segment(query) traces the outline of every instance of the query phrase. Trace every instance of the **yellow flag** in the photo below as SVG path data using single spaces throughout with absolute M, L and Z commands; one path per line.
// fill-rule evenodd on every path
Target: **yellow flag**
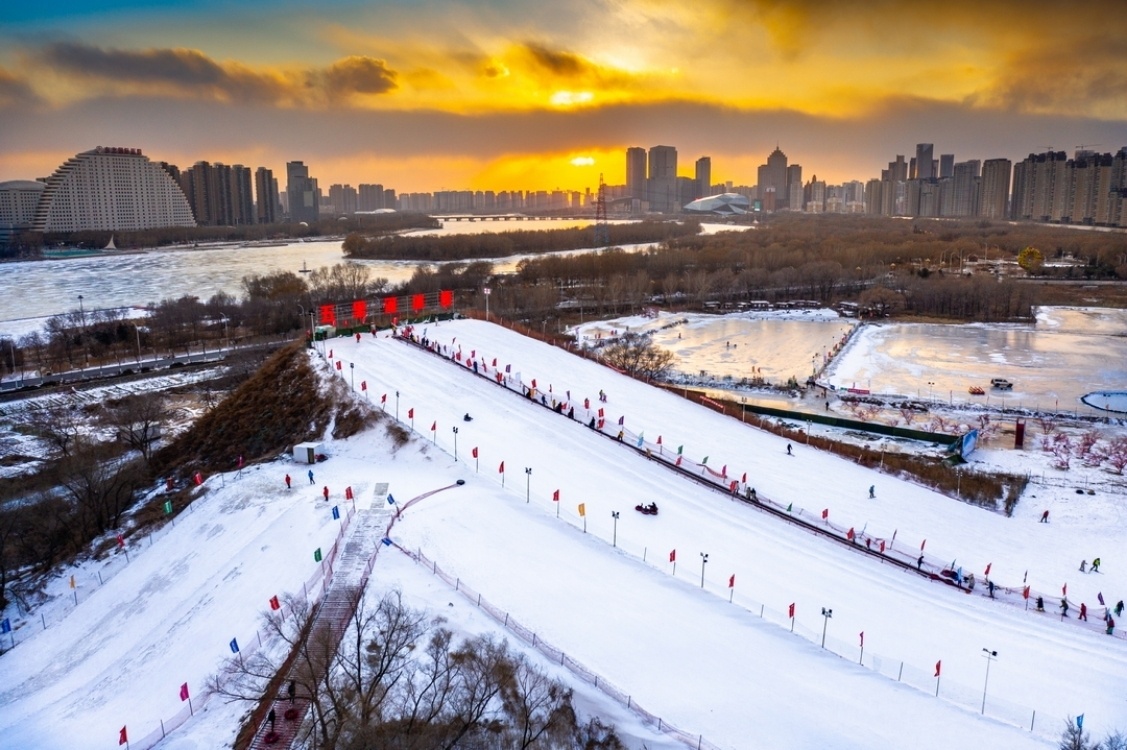
M 581 517 L 585 517 L 585 504 L 581 502 L 578 506 L 578 510 L 579 514 Z
M 75 589 L 76 587 L 76 583 L 74 575 L 71 575 L 70 578 L 69 584 L 70 588 Z

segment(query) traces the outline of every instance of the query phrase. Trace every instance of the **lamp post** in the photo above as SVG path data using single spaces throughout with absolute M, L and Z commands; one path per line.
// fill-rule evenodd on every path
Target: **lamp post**
M 823 633 L 822 635 L 821 646 L 824 650 L 825 646 L 826 634 L 829 619 L 832 618 L 832 609 L 821 607 L 821 612 L 824 619 Z
M 526 503 L 530 502 L 530 479 L 532 471 L 531 467 L 525 467 L 526 479 Z
M 457 448 L 457 437 L 459 430 L 457 426 L 453 426 L 452 429 L 453 433 L 454 445 L 454 457 L 456 462 L 458 461 Z
M 85 334 L 85 320 L 83 300 L 84 300 L 84 295 L 78 295 L 78 300 L 80 304 L 80 315 L 81 337 L 83 346 L 84 364 L 88 364 L 88 354 L 86 349 Z
M 982 651 L 987 662 L 984 684 L 983 697 L 982 701 L 981 714 L 984 715 L 989 674 L 990 664 L 997 656 L 997 652 L 983 647 Z
M 929 389 L 929 401 L 931 401 L 933 396 L 933 388 L 935 384 L 934 381 L 928 381 Z
M 612 546 L 616 548 L 617 532 L 617 522 L 621 514 L 617 511 L 612 511 L 611 515 L 613 520 L 613 531 Z
M 222 320 L 224 328 L 225 349 L 230 349 L 230 343 L 228 325 L 228 320 L 227 316 L 223 316 Z
M 741 396 L 741 422 L 746 424 L 746 397 Z
M 399 419 L 399 398 L 400 394 L 398 390 L 395 392 L 396 402 L 396 421 L 400 420 Z
M 141 347 L 139 327 L 135 323 L 135 331 L 137 347 L 137 361 L 139 368 L 141 361 Z
M 487 322 L 489 319 L 489 300 L 491 293 L 491 287 L 483 287 L 483 295 L 485 296 L 486 308 L 486 316 Z
M 702 562 L 701 581 L 701 588 L 704 589 L 705 567 L 709 558 L 709 554 L 701 552 L 700 554 Z

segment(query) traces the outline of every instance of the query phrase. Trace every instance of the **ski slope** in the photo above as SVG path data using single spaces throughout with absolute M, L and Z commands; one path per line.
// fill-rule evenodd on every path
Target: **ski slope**
M 1094 736 L 1127 726 L 1127 710 L 1117 692 L 1127 664 L 1127 644 L 1100 631 L 1097 591 L 1112 603 L 1127 589 L 1127 570 L 1113 540 L 1124 538 L 1117 498 L 1083 498 L 1100 524 L 1088 523 L 1071 490 L 1023 501 L 1012 519 L 975 508 L 795 443 L 788 457 L 785 441 L 490 323 L 456 320 L 415 330 L 462 356 L 462 364 L 381 335 L 324 342 L 334 359 L 318 363 L 327 377 L 354 378 L 357 395 L 384 409 L 416 433 L 412 443 L 395 449 L 381 426 L 347 441 L 326 441 L 329 460 L 314 467 L 316 483 L 309 486 L 302 467 L 284 459 L 207 481 L 192 509 L 102 586 L 79 587 L 79 602 L 60 624 L 37 632 L 33 621 L 18 631 L 19 646 L 0 657 L 0 745 L 49 749 L 114 747 L 123 724 L 138 738 L 182 708 L 176 692 L 186 680 L 198 696 L 207 677 L 229 658 L 228 641 L 249 642 L 270 596 L 299 590 L 316 570 L 311 550 L 330 546 L 341 524 L 329 512 L 350 485 L 362 506 L 385 481 L 398 504 L 463 478 L 465 486 L 435 494 L 405 510 L 391 535 L 397 543 L 428 558 L 656 716 L 719 747 L 867 748 L 872 746 L 1054 748 L 1066 717 L 1083 713 Z M 1036 589 L 1051 591 L 1067 582 L 1070 600 L 1088 602 L 1093 622 L 1087 627 L 939 584 L 850 550 L 685 478 L 586 426 L 585 397 L 596 410 L 600 388 L 607 422 L 673 451 L 684 445 L 684 463 L 747 476 L 761 496 L 792 503 L 807 516 L 829 509 L 831 519 L 916 548 L 980 574 L 988 563 L 999 586 L 1019 586 L 1024 574 Z M 370 596 L 395 588 L 468 633 L 500 628 L 428 572 L 389 547 L 375 564 Z M 212 701 L 159 746 L 185 750 L 230 744 L 243 708 Z M 677 747 L 584 685 L 576 703 L 616 720 L 632 747 Z M 502 368 L 577 405 L 574 422 L 495 384 L 492 359 Z M 1102 554 L 1101 573 L 1079 574 L 1078 561 Z M 478 377 L 463 364 L 470 351 L 490 372 Z M 659 516 L 641 516 L 632 506 L 655 500 Z M 983 648 L 998 651 L 987 680 Z M 1043 508 L 1052 508 L 1053 523 L 1036 523 Z M 56 593 L 71 596 L 62 578 Z

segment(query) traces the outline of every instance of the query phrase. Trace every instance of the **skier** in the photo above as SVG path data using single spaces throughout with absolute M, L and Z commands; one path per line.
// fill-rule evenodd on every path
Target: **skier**
M 326 485 L 325 487 L 324 485 L 322 494 L 323 494 L 325 501 L 328 501 L 329 497 L 329 489 Z
M 1038 596 L 1036 602 L 1036 610 L 1040 612 L 1044 612 L 1044 601 L 1042 596 Z
M 1081 603 L 1078 618 L 1080 620 L 1087 621 L 1087 611 L 1085 603 Z
M 792 452 L 792 447 L 790 443 L 788 443 L 786 447 L 787 456 L 788 455 L 793 455 Z
M 1094 558 L 1091 564 L 1091 572 L 1099 572 L 1099 568 L 1101 562 L 1099 557 Z
M 308 477 L 310 485 L 314 485 L 315 484 L 313 472 L 311 468 L 308 472 Z
M 1087 564 L 1085 560 L 1082 560 L 1079 569 L 1081 573 L 1086 572 L 1086 568 Z
M 1062 619 L 1068 616 L 1069 604 L 1068 606 L 1067 600 L 1062 598 L 1060 605 Z
M 624 433 L 624 431 L 620 429 L 616 437 L 616 440 L 620 442 L 623 441 Z
M 917 558 L 916 565 L 917 563 L 917 568 L 918 570 L 922 570 L 922 564 L 924 560 L 924 555 L 922 554 Z
M 994 594 L 995 590 L 995 583 L 991 580 L 988 579 L 987 584 L 988 582 L 989 598 L 995 598 Z
M 361 335 L 358 331 L 355 335 L 356 341 L 358 344 L 361 340 Z
M 1125 606 L 1123 601 L 1119 600 L 1116 605 L 1114 610 L 1116 616 L 1121 616 Z
M 287 490 L 291 488 L 291 479 L 290 475 L 286 474 L 285 477 L 285 482 L 287 489 Z
M 1113 635 L 1115 624 L 1114 619 L 1109 616 L 1106 622 L 1106 633 L 1109 635 Z
M 869 489 L 869 498 L 871 499 L 875 498 L 875 485 L 871 485 Z
M 1041 523 L 1048 523 L 1049 517 L 1049 510 L 1045 510 L 1042 514 L 1040 520 Z

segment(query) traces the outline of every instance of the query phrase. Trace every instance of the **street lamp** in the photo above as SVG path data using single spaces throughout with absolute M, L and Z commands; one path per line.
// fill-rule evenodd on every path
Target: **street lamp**
M 613 528 L 613 533 L 612 546 L 616 548 L 617 532 L 617 522 L 621 514 L 617 511 L 612 511 L 611 515 L 613 520 L 614 527 Z
M 931 401 L 933 396 L 933 388 L 935 384 L 933 381 L 928 381 L 929 389 L 929 401 Z
M 989 674 L 990 664 L 997 656 L 997 651 L 993 651 L 984 647 L 982 651 L 987 661 L 986 673 L 985 676 L 981 712 L 984 716 L 987 689 Z
M 230 343 L 228 327 L 228 320 L 227 316 L 223 316 L 222 320 L 224 328 L 224 332 L 225 346 L 229 351 L 230 348 Z
M 705 567 L 708 561 L 709 555 L 706 553 L 701 552 L 700 554 L 702 562 L 701 583 L 702 590 L 704 587 Z
M 489 319 L 489 298 L 491 294 L 491 287 L 483 287 L 483 295 L 485 296 L 486 308 L 486 316 L 487 322 Z
M 137 348 L 137 360 L 138 366 L 140 366 L 141 358 L 141 347 L 139 327 L 135 324 L 135 329 Z
M 822 606 L 821 613 L 824 618 L 823 635 L 822 633 L 821 647 L 825 649 L 826 632 L 828 624 L 828 620 L 832 617 L 832 609 L 828 609 Z
M 532 471 L 531 467 L 525 467 L 526 479 L 526 503 L 530 502 L 530 479 Z
M 452 429 L 454 438 L 454 457 L 456 462 L 458 461 L 457 450 L 457 437 L 459 430 L 457 426 L 453 426 Z

